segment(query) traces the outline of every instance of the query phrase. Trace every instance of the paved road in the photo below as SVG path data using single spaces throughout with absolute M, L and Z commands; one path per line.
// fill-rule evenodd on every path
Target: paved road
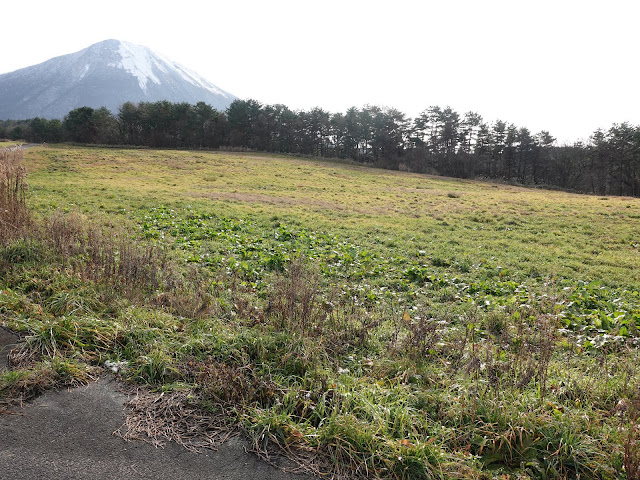
M 0 480 L 30 479 L 65 480 L 94 479 L 115 480 L 128 479 L 181 480 L 185 479 L 234 480 L 254 479 L 267 480 L 306 480 L 312 477 L 285 473 L 269 465 L 251 453 L 246 453 L 240 440 L 231 440 L 220 447 L 218 451 L 200 454 L 192 453 L 172 442 L 164 448 L 156 448 L 146 443 L 138 441 L 127 442 L 111 434 L 123 424 L 125 395 L 117 391 L 112 379 L 104 378 L 92 384 L 67 391 L 49 392 L 35 400 L 31 405 L 14 411 L 18 414 L 0 415 Z

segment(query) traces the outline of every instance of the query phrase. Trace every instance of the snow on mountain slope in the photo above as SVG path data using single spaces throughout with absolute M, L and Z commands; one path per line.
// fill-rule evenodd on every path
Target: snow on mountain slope
M 113 66 L 119 68 L 123 68 L 138 79 L 139 86 L 143 91 L 147 92 L 147 81 L 150 80 L 157 84 L 161 84 L 161 81 L 153 74 L 154 66 L 166 73 L 166 71 L 158 61 L 154 59 L 149 50 L 142 46 L 132 44 L 128 42 L 121 42 L 118 51 L 122 57 L 120 63 L 110 63 L 109 66 Z
M 24 119 L 38 116 L 46 118 L 61 118 L 71 110 L 81 106 L 97 108 L 105 106 L 115 113 L 124 102 L 157 101 L 186 102 L 194 104 L 203 101 L 220 110 L 224 110 L 236 97 L 216 86 L 196 73 L 143 46 L 117 40 L 106 40 L 74 53 L 54 58 L 37 65 L 0 75 L 0 119 Z

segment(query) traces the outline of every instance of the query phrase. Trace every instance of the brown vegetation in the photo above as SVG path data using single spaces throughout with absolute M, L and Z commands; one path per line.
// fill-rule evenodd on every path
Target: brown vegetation
M 10 239 L 19 236 L 23 229 L 29 222 L 29 214 L 26 204 L 26 193 L 27 189 L 26 178 L 26 168 L 22 165 L 23 151 L 19 148 L 13 149 L 0 149 L 0 242 L 5 242 Z

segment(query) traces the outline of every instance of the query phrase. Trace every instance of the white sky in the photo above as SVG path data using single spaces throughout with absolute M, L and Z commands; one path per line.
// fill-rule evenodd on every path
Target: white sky
M 264 103 L 281 103 L 298 110 L 318 106 L 335 113 L 367 104 L 395 107 L 412 117 L 432 105 L 450 106 L 459 112 L 476 111 L 488 121 L 501 119 L 537 132 L 546 128 L 562 142 L 586 138 L 596 129 L 625 121 L 640 125 L 639 39 L 640 2 L 636 0 L 392 0 L 326 0 L 318 1 L 294 0 L 179 0 L 110 0 L 106 2 L 33 0 L 26 2 L 4 2 L 1 9 L 3 46 L 0 56 L 0 74 L 39 63 L 52 57 L 77 51 L 109 37 L 144 45 L 180 63 L 241 98 L 253 98 Z

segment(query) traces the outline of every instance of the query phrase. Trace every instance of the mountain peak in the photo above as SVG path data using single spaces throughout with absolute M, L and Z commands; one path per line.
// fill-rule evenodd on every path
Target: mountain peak
M 148 80 L 156 84 L 162 83 L 154 73 L 156 68 L 166 73 L 162 60 L 159 63 L 159 57 L 146 47 L 127 42 L 119 42 L 117 51 L 121 58 L 119 62 L 108 64 L 111 66 L 123 69 L 138 79 L 138 83 L 141 89 L 146 92 Z
M 23 119 L 38 116 L 48 118 L 61 118 L 72 109 L 82 106 L 97 108 L 104 106 L 115 112 L 124 102 L 157 101 L 162 100 L 193 103 L 203 101 L 222 111 L 236 98 L 194 72 L 144 46 L 114 39 L 107 39 L 74 53 L 54 58 L 35 66 L 0 75 L 0 119 Z

